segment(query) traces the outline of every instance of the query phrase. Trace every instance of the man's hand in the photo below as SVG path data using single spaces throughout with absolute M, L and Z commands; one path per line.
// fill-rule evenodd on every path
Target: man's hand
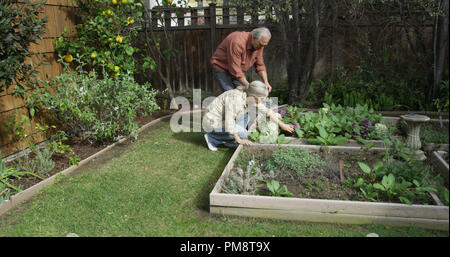
M 267 82 L 265 84 L 267 88 L 269 93 L 270 93 L 272 89 L 271 85 Z

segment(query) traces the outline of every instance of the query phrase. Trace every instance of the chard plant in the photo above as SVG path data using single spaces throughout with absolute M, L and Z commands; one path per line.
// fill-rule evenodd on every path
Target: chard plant
M 266 181 L 266 185 L 272 196 L 292 197 L 295 196 L 290 192 L 289 192 L 286 185 L 281 186 L 279 182 L 279 181 L 274 180 Z
M 376 113 L 365 105 L 358 105 L 355 107 L 345 107 L 333 105 L 323 104 L 323 108 L 319 109 L 317 113 L 309 112 L 300 112 L 298 108 L 291 106 L 288 107 L 286 113 L 283 118 L 283 122 L 293 124 L 295 127 L 296 135 L 300 138 L 306 138 L 311 144 L 328 145 L 339 145 L 346 142 L 349 139 L 354 139 L 365 144 L 367 139 L 379 139 L 389 137 L 390 132 L 381 115 Z
M 434 202 L 428 192 L 433 192 L 437 193 L 445 198 L 445 188 L 443 185 L 443 179 L 438 175 L 434 175 L 432 167 L 418 160 L 413 154 L 413 150 L 405 146 L 403 142 L 397 140 L 393 142 L 386 140 L 387 146 L 387 150 L 382 160 L 374 164 L 372 168 L 364 162 L 358 162 L 362 174 L 353 179 L 353 187 L 358 188 L 361 192 L 363 198 L 372 201 L 386 201 L 391 202 L 398 201 L 402 203 L 409 204 L 416 202 L 431 204 Z

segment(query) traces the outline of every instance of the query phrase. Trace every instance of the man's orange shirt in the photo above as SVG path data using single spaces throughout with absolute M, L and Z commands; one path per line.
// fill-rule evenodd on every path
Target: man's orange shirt
M 251 44 L 252 36 L 250 32 L 237 31 L 228 35 L 217 48 L 210 60 L 211 65 L 216 69 L 221 71 L 230 73 L 234 77 L 238 78 L 243 77 L 245 72 L 252 66 L 254 66 L 257 72 L 266 70 L 263 57 L 263 46 L 261 49 L 255 50 Z

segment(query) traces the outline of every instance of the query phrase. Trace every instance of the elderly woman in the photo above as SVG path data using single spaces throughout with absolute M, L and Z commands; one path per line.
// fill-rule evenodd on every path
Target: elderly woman
M 224 92 L 219 96 L 208 106 L 204 119 L 204 123 L 205 129 L 212 132 L 205 134 L 205 138 L 208 148 L 212 151 L 216 151 L 218 145 L 224 145 L 228 147 L 235 147 L 239 144 L 248 145 L 253 145 L 247 138 L 248 132 L 246 129 L 248 121 L 245 114 L 248 112 L 249 103 L 256 105 L 258 111 L 271 119 L 279 125 L 281 129 L 293 133 L 294 129 L 289 125 L 277 119 L 274 112 L 266 107 L 262 102 L 268 95 L 268 89 L 264 83 L 260 81 L 254 81 L 247 86 L 240 86 L 235 89 Z

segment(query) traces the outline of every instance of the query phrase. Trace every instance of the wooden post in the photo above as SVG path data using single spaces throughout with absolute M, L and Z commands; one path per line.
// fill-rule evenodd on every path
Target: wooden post
M 210 57 L 212 57 L 214 53 L 216 46 L 216 5 L 215 3 L 211 3 L 209 4 L 210 20 Z M 211 91 L 212 91 L 215 85 L 215 81 L 213 78 L 213 85 L 211 85 Z M 207 90 L 207 86 L 206 84 L 205 90 Z M 210 65 L 208 61 L 208 66 Z M 212 73 L 212 68 L 211 71 Z
M 191 9 L 191 26 L 197 26 L 198 22 L 197 23 L 198 18 L 197 9 Z
M 151 13 L 152 27 L 151 29 L 157 29 L 158 25 L 158 16 L 159 18 L 161 14 L 160 11 L 154 10 L 150 10 Z
M 229 0 L 223 0 L 223 5 L 222 14 L 223 20 L 223 24 L 226 25 L 230 23 L 229 20 Z
M 171 26 L 171 10 L 164 10 L 164 24 L 165 28 L 170 28 Z
M 183 27 L 185 26 L 184 19 L 185 11 L 184 7 L 182 10 L 181 8 L 176 11 L 178 27 Z
M 241 24 L 240 25 L 244 24 L 244 11 L 242 7 L 237 7 L 237 24 Z

